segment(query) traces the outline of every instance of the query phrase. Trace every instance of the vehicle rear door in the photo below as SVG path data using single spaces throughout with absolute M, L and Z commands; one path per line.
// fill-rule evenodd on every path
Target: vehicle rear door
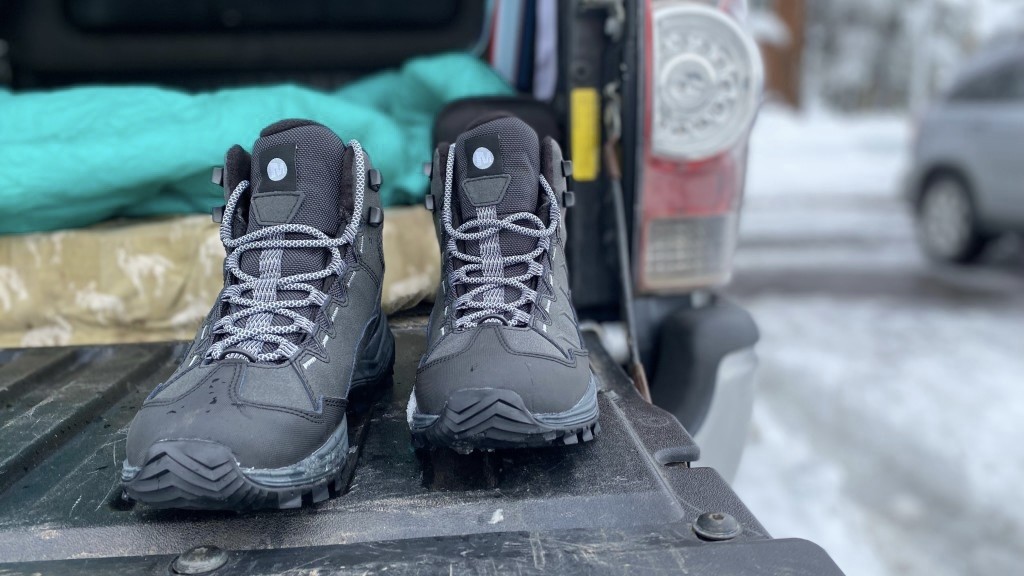
M 946 108 L 949 132 L 946 136 L 960 140 L 953 145 L 959 150 L 957 159 L 969 177 L 977 208 L 984 220 L 1002 223 L 1024 216 L 1024 208 L 1021 204 L 1024 192 L 1024 155 L 1019 148 L 1024 138 L 1024 64 L 1009 58 L 977 74 L 954 91 Z
M 1024 54 L 1006 68 L 1006 96 L 995 103 L 992 108 L 993 120 L 991 126 L 992 162 L 999 175 L 998 184 L 992 188 L 991 206 L 995 209 L 993 219 L 1011 227 L 1024 227 L 1024 139 Z

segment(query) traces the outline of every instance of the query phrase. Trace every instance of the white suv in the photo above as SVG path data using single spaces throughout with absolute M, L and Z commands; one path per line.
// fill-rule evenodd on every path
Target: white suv
M 948 92 L 926 112 L 920 122 L 906 192 L 915 209 L 919 238 L 926 253 L 937 260 L 964 263 L 976 260 L 989 240 L 1001 234 L 1024 230 L 1024 42 L 986 51 L 966 66 Z

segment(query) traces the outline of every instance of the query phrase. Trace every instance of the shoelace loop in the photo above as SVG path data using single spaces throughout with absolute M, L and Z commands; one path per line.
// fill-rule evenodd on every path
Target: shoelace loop
M 232 221 L 240 197 L 250 185 L 248 180 L 241 181 L 233 190 L 226 203 L 220 229 L 221 240 L 228 252 L 223 266 L 239 282 L 226 287 L 222 293 L 222 301 L 236 307 L 236 311 L 220 318 L 213 326 L 214 333 L 224 337 L 210 346 L 206 353 L 207 359 L 216 360 L 231 354 L 231 349 L 238 347 L 261 362 L 271 362 L 291 357 L 299 347 L 284 336 L 289 334 L 302 333 L 315 334 L 317 324 L 294 310 L 312 306 L 321 306 L 327 301 L 327 295 L 309 283 L 334 275 L 342 276 L 346 265 L 339 248 L 353 243 L 358 232 L 365 189 L 365 178 L 357 177 L 364 172 L 365 164 L 361 144 L 352 139 L 348 144 L 355 152 L 354 170 L 356 174 L 353 213 L 341 235 L 334 239 L 315 227 L 299 224 L 284 224 L 265 227 L 232 239 Z M 268 278 L 250 275 L 240 268 L 240 256 L 248 251 L 257 250 L 261 252 L 303 248 L 321 248 L 330 251 L 331 259 L 324 269 L 290 276 Z M 276 300 L 278 291 L 301 291 L 307 294 L 304 299 Z M 291 320 L 291 324 L 273 325 L 274 316 L 284 316 Z M 312 239 L 286 239 L 285 234 L 305 234 Z M 276 344 L 275 348 L 267 353 L 263 351 L 265 343 Z M 240 325 L 239 320 L 250 318 L 244 325 Z M 241 359 L 247 355 L 237 354 Z
M 454 326 L 456 330 L 473 327 L 490 318 L 501 318 L 510 326 L 528 325 L 531 317 L 522 308 L 537 301 L 538 292 L 526 283 L 543 273 L 543 266 L 536 259 L 550 248 L 551 240 L 560 222 L 559 202 L 552 188 L 542 174 L 538 175 L 540 184 L 549 198 L 549 221 L 547 225 L 537 215 L 530 212 L 518 212 L 501 218 L 478 217 L 463 223 L 457 228 L 453 228 L 451 208 L 455 144 L 449 147 L 445 171 L 445 185 L 442 216 L 448 239 L 445 251 L 449 257 L 465 263 L 453 271 L 449 278 L 449 285 L 453 287 L 460 284 L 475 286 L 455 299 L 453 305 L 455 317 Z M 527 253 L 507 256 L 501 253 L 474 255 L 461 252 L 457 247 L 457 241 L 475 241 L 482 246 L 482 240 L 499 234 L 504 230 L 538 239 L 537 248 Z M 527 265 L 525 272 L 516 276 L 505 276 L 505 268 L 522 263 Z M 505 302 L 505 286 L 518 290 L 521 296 L 513 302 Z

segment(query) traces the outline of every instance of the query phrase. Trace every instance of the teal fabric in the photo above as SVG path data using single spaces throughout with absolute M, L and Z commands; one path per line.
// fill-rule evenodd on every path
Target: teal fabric
M 84 226 L 117 216 L 145 216 L 206 211 L 223 202 L 222 192 L 208 180 L 210 167 L 221 163 L 226 150 L 236 142 L 249 148 L 264 126 L 284 118 L 310 118 L 331 127 L 345 140 L 358 138 L 384 176 L 383 197 L 386 206 L 421 200 L 427 185 L 421 166 L 431 158 L 430 140 L 433 118 L 446 102 L 463 97 L 511 93 L 510 88 L 484 63 L 468 54 L 458 53 L 409 60 L 400 70 L 379 73 L 328 93 L 290 85 L 234 89 L 198 94 L 151 87 L 82 87 L 49 92 L 22 93 L 0 92 L 0 233 L 30 232 Z

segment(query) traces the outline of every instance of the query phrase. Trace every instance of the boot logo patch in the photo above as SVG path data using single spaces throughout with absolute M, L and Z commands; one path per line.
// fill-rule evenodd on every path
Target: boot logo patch
M 280 181 L 286 177 L 288 173 L 288 167 L 286 162 L 280 158 L 275 157 L 267 164 L 267 173 L 269 178 L 275 182 Z
M 258 184 L 255 193 L 280 192 L 292 192 L 297 191 L 296 144 L 289 143 L 271 146 L 257 153 L 259 166 L 263 169 L 263 177 Z
M 478 136 L 467 138 L 461 146 L 461 152 L 467 160 L 465 178 L 472 178 L 503 174 L 503 161 L 499 138 L 497 134 L 483 134 Z
M 494 162 L 494 155 L 487 147 L 478 147 L 474 152 L 472 158 L 474 166 L 481 170 L 485 170 L 491 166 Z

